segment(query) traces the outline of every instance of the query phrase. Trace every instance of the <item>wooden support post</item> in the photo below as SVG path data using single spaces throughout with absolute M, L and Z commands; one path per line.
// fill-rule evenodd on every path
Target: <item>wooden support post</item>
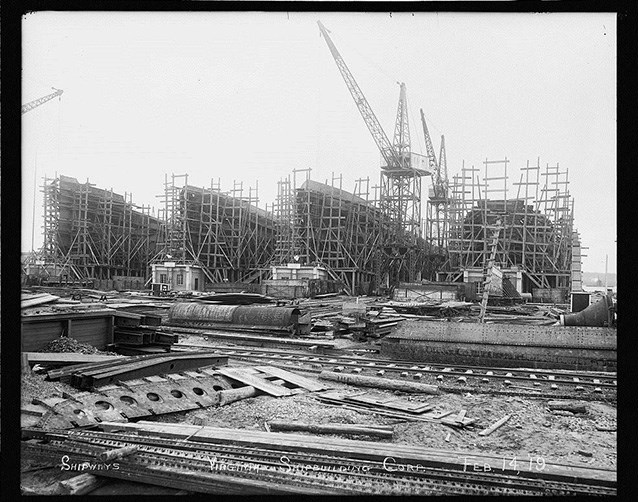
M 511 414 L 507 414 L 509 415 L 506 415 L 502 418 L 486 429 L 483 429 L 485 430 L 479 432 L 480 437 L 481 436 L 486 436 L 490 434 L 507 422 L 511 417 Z
M 21 366 L 22 374 L 27 375 L 31 374 L 31 369 L 29 364 L 29 360 L 28 353 L 22 351 L 21 356 Z

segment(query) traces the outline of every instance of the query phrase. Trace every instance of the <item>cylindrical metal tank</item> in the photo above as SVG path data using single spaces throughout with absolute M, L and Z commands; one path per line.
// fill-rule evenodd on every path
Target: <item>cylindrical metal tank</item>
M 267 307 L 245 306 L 239 306 L 233 313 L 233 324 L 284 327 L 297 324 L 300 312 L 298 308 L 278 307 Z
M 174 323 L 189 322 L 217 324 L 227 324 L 247 326 L 257 326 L 283 328 L 296 325 L 299 320 L 300 310 L 296 308 L 265 306 L 240 306 L 214 305 L 191 302 L 175 303 L 169 310 L 169 322 Z
M 180 302 L 171 306 L 168 313 L 169 322 L 181 322 L 179 321 L 194 322 L 233 323 L 233 313 L 240 306 L 217 305 L 213 305 L 191 302 Z

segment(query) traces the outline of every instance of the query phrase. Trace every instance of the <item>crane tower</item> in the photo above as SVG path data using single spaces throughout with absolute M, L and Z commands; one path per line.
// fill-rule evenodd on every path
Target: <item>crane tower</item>
M 345 62 L 333 42 L 327 30 L 319 20 L 318 25 L 339 70 L 354 101 L 381 154 L 381 178 L 380 207 L 390 220 L 392 227 L 384 244 L 384 249 L 391 262 L 402 262 L 407 254 L 414 249 L 422 235 L 421 226 L 421 178 L 432 173 L 427 170 L 426 157 L 411 151 L 407 106 L 406 87 L 404 83 L 400 83 L 400 94 L 393 139 L 391 143 Z M 414 275 L 414 270 L 409 274 Z

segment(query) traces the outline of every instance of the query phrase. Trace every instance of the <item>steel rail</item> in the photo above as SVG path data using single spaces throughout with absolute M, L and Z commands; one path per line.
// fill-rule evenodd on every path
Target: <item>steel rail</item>
M 385 360 L 338 355 L 325 356 L 321 355 L 310 355 L 306 353 L 277 350 L 229 347 L 211 347 L 204 350 L 211 350 L 236 359 L 264 359 L 278 361 L 289 359 L 294 361 L 298 364 L 304 363 L 311 364 L 332 364 L 336 367 L 341 366 L 358 367 L 362 370 L 381 370 L 393 372 L 408 372 L 435 375 L 493 379 L 498 380 L 510 380 L 572 386 L 586 386 L 613 389 L 617 389 L 617 377 L 614 373 L 609 375 L 566 372 L 559 370 L 535 369 L 525 369 L 460 365 L 448 365 L 437 363 L 413 362 Z M 180 344 L 181 347 L 189 347 L 203 349 L 199 346 Z
M 75 446 L 64 440 L 55 439 L 49 443 L 49 448 L 57 446 L 68 451 L 92 458 L 103 449 L 98 446 L 110 448 L 143 441 L 159 443 L 163 446 L 146 446 L 146 450 L 136 453 L 136 460 L 148 466 L 161 466 L 192 471 L 207 472 L 210 468 L 210 458 L 202 459 L 203 454 L 210 455 L 213 448 L 216 458 L 221 458 L 227 466 L 235 466 L 229 471 L 245 474 L 239 469 L 248 462 L 261 466 L 262 472 L 270 467 L 270 474 L 256 478 L 273 483 L 281 482 L 281 476 L 277 476 L 281 455 L 285 454 L 299 465 L 313 465 L 313 470 L 300 469 L 301 475 L 293 477 L 297 486 L 336 488 L 338 493 L 385 493 L 391 494 L 408 493 L 424 494 L 424 490 L 431 493 L 519 494 L 613 494 L 615 489 L 608 487 L 597 487 L 575 483 L 564 483 L 542 479 L 522 478 L 515 476 L 478 474 L 450 469 L 425 468 L 423 472 L 413 473 L 407 476 L 386 471 L 382 463 L 349 458 L 318 455 L 309 456 L 293 452 L 287 452 L 205 443 L 205 448 L 198 444 L 184 452 L 185 445 L 180 441 L 151 438 L 124 438 L 120 436 L 117 440 L 92 437 L 90 446 L 85 443 Z M 333 467 L 355 463 L 361 468 L 365 465 L 372 474 L 363 474 L 359 472 L 335 473 Z M 177 445 L 178 453 L 171 443 L 182 443 Z M 166 458 L 163 462 L 158 456 Z M 286 480 L 293 480 L 289 475 Z M 227 452 L 222 456 L 221 451 Z

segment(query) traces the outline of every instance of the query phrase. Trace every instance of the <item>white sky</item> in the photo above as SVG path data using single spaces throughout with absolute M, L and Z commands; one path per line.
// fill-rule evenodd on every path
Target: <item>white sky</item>
M 413 151 L 425 150 L 418 108 L 424 109 L 437 156 L 441 134 L 445 135 L 449 175 L 459 173 L 462 163 L 482 168 L 484 160 L 510 159 L 510 182 L 518 181 L 518 168 L 536 160 L 569 169 L 570 190 L 575 200 L 575 221 L 585 247 L 584 272 L 604 272 L 607 254 L 609 272 L 616 272 L 616 17 L 614 13 L 414 13 L 291 13 L 39 12 L 23 17 L 23 104 L 62 88 L 65 94 L 23 115 L 23 163 L 22 250 L 31 250 L 35 174 L 40 186 L 44 175 L 64 174 L 121 193 L 132 193 L 134 202 L 159 207 L 165 174 L 189 174 L 189 184 L 209 187 L 211 178 L 220 179 L 223 191 L 233 189 L 233 181 L 243 181 L 245 194 L 258 183 L 261 208 L 275 200 L 278 180 L 297 169 L 312 168 L 311 177 L 319 182 L 343 173 L 343 189 L 354 190 L 354 179 L 369 177 L 378 184 L 380 155 L 316 26 L 321 19 L 391 140 L 399 92 L 397 81 L 406 82 Z M 35 248 L 41 246 L 42 196 L 36 193 Z

